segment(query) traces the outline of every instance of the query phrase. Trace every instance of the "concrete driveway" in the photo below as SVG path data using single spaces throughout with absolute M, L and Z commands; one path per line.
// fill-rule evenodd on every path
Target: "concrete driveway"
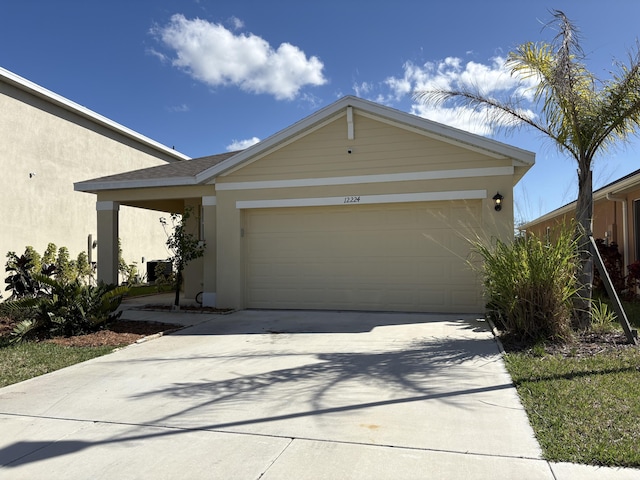
M 330 479 L 519 478 L 543 479 L 564 478 L 541 458 L 541 453 L 488 327 L 471 316 L 379 313 L 244 311 L 226 315 L 177 314 L 185 323 L 199 323 L 178 332 L 0 390 L 0 478 L 109 479 Z M 170 314 L 153 313 L 155 320 L 173 321 Z

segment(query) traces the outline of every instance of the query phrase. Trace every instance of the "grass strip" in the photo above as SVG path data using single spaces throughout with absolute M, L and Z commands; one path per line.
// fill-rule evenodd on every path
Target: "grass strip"
M 530 353 L 508 353 L 505 358 L 508 370 L 512 377 L 546 459 L 551 461 L 610 466 L 640 467 L 640 349 L 629 348 L 580 358 L 568 358 L 558 355 L 536 356 Z
M 103 355 L 113 351 L 114 347 L 110 346 L 94 347 L 67 347 L 49 343 L 24 342 L 14 345 L 5 345 L 0 348 L 0 388 L 11 384 L 16 383 Z

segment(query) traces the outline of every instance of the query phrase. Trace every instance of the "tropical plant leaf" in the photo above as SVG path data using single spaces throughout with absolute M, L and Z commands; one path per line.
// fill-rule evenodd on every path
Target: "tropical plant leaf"
M 25 320 L 18 323 L 14 328 L 11 335 L 10 343 L 18 343 L 24 341 L 27 337 L 36 332 L 39 326 L 37 320 L 33 319 Z

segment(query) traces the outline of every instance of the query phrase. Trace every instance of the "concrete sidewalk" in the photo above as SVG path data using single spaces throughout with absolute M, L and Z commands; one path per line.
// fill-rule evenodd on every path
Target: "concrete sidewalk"
M 511 479 L 638 478 L 638 471 L 551 464 L 541 459 L 541 452 L 487 325 L 469 316 L 377 313 L 241 311 L 228 315 L 154 313 L 152 320 L 194 325 L 178 332 L 0 390 L 0 478 L 157 479 L 347 479 L 500 478 Z M 128 310 L 126 319 L 150 313 Z

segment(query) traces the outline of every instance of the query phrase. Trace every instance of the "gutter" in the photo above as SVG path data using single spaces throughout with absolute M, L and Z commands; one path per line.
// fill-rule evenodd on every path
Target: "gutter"
M 619 202 L 622 204 L 623 227 L 624 249 L 624 264 L 623 266 L 625 278 L 628 274 L 628 266 L 630 258 L 629 255 L 629 248 L 628 225 L 627 219 L 628 209 L 628 202 L 626 197 L 619 197 L 615 196 L 611 193 L 606 193 L 606 199 L 610 201 Z

